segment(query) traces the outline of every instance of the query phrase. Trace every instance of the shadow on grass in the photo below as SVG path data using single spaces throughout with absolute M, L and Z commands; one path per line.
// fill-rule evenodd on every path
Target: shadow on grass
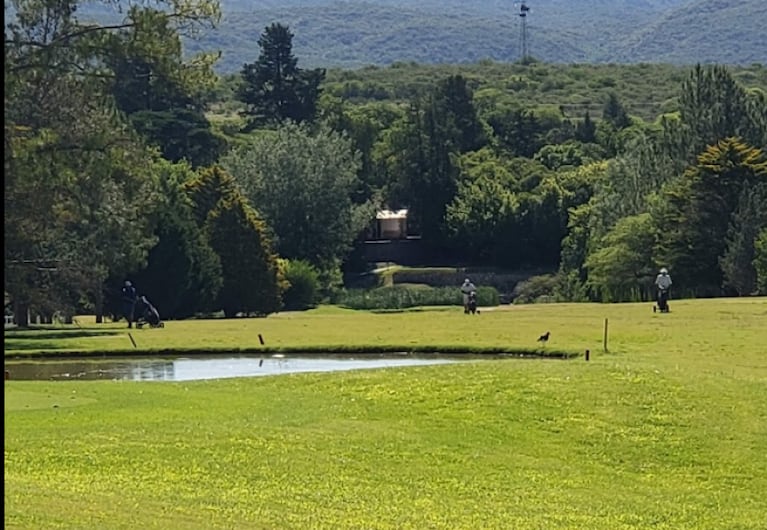
M 61 342 L 62 340 L 84 338 L 88 337 L 111 336 L 119 334 L 117 330 L 84 330 L 80 329 L 64 330 L 57 328 L 36 328 L 19 328 L 11 330 L 5 330 L 4 340 L 5 350 L 58 350 L 67 348 L 66 344 Z
M 15 351 L 38 350 L 58 350 L 65 347 L 59 342 L 55 342 L 47 340 L 42 340 L 36 339 L 32 340 L 28 339 L 17 339 L 10 341 L 6 340 L 6 349 Z M 46 339 L 46 337 L 40 337 L 40 339 Z
M 117 335 L 121 332 L 116 330 L 83 330 L 77 329 L 69 330 L 65 330 L 54 328 L 19 328 L 21 329 L 5 330 L 5 337 L 10 339 L 47 340 L 52 340 L 74 338 Z

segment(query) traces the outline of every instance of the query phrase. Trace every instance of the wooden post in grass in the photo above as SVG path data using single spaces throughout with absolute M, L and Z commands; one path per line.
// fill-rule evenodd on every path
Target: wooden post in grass
M 589 361 L 590 357 L 590 351 L 591 350 L 587 349 L 585 351 L 585 361 Z
M 130 332 L 129 331 L 128 335 L 132 343 L 134 348 L 138 347 L 137 346 L 135 341 Z
M 261 334 L 258 334 L 258 337 L 261 345 L 264 345 L 265 343 L 263 338 Z
M 604 331 L 603 344 L 604 352 L 608 352 L 608 320 L 609 319 L 605 318 L 604 323 Z

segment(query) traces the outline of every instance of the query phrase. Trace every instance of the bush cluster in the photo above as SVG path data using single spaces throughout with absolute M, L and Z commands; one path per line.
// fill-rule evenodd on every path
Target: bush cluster
M 463 306 L 462 295 L 457 287 L 432 287 L 424 285 L 395 285 L 390 287 L 382 287 L 368 290 L 360 289 L 351 289 L 341 293 L 335 303 L 344 307 L 362 310 L 399 310 L 413 307 L 428 306 Z M 477 289 L 478 305 L 482 307 L 497 306 L 499 302 L 499 295 L 496 288 L 484 286 Z
M 512 294 L 514 304 L 521 304 L 541 302 L 554 302 L 559 301 L 555 295 L 558 285 L 558 279 L 557 275 L 549 274 L 533 276 L 528 279 L 517 284 Z
M 285 260 L 285 267 L 284 274 L 289 286 L 283 294 L 283 306 L 285 310 L 303 310 L 315 307 L 319 302 L 320 280 L 318 271 L 311 264 L 304 260 Z

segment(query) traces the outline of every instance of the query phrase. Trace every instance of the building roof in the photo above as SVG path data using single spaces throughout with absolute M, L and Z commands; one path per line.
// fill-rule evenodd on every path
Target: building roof
M 406 219 L 408 211 L 407 209 L 402 209 L 395 211 L 385 209 L 383 210 L 379 210 L 376 215 L 376 219 Z

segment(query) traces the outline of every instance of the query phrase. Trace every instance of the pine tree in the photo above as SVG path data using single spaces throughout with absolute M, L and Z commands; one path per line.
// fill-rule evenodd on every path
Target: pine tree
M 624 107 L 615 93 L 610 93 L 603 109 L 603 119 L 612 125 L 615 130 L 620 130 L 630 126 L 631 125 L 631 121 Z
M 209 244 L 220 259 L 223 279 L 223 284 L 218 295 L 217 307 L 223 309 L 225 316 L 231 318 L 240 313 L 247 315 L 267 315 L 279 310 L 281 293 L 278 273 L 277 256 L 274 252 L 267 225 L 250 205 L 236 184 L 232 176 L 220 167 L 216 166 L 199 173 L 198 177 L 188 183 L 186 187 L 194 204 L 195 216 L 202 222 Z
M 737 210 L 733 213 L 727 233 L 725 254 L 720 258 L 720 263 L 724 276 L 725 287 L 732 289 L 740 296 L 750 295 L 757 290 L 757 271 L 754 265 L 755 255 L 755 243 L 761 230 L 767 228 L 767 181 L 760 185 L 744 187 L 741 193 Z
M 586 111 L 583 120 L 577 123 L 575 135 L 576 139 L 584 143 L 596 143 L 596 125 L 592 120 L 588 111 Z
M 228 200 L 222 200 L 211 213 L 206 224 L 210 244 L 220 257 L 223 271 L 223 285 L 219 294 L 218 303 L 227 318 L 235 317 L 239 313 L 264 316 L 279 310 L 280 302 L 277 257 L 272 251 L 265 224 L 242 197 Z
M 297 60 L 292 52 L 292 44 L 293 34 L 287 26 L 275 23 L 267 27 L 258 42 L 262 52 L 256 62 L 243 65 L 242 74 L 243 82 L 238 92 L 238 98 L 248 106 L 244 114 L 249 118 L 248 128 L 252 129 L 262 125 L 281 123 L 287 120 L 298 122 L 313 121 L 320 92 L 319 87 L 325 76 L 325 70 L 319 69 L 304 71 L 297 66 Z

